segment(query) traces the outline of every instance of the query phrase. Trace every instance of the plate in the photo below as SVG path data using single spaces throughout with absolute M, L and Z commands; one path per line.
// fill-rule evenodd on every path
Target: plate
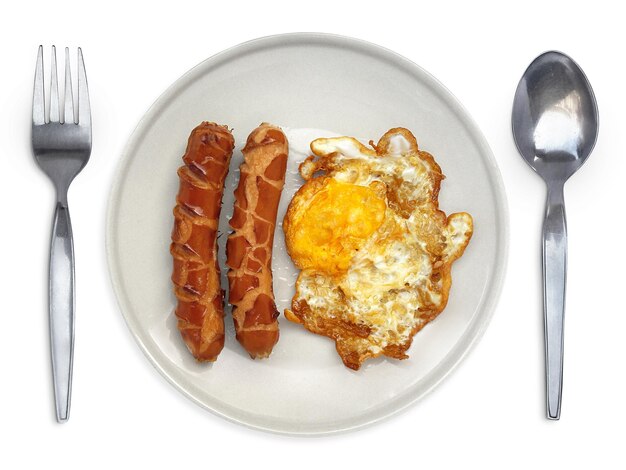
M 168 381 L 196 403 L 225 418 L 257 429 L 290 434 L 327 434 L 359 428 L 399 412 L 429 392 L 449 374 L 481 336 L 492 316 L 502 284 L 507 255 L 508 225 L 505 194 L 496 161 L 479 129 L 456 99 L 436 79 L 410 61 L 384 48 L 352 38 L 321 34 L 290 34 L 263 38 L 239 45 L 204 61 L 175 82 L 145 114 L 128 143 L 115 178 L 109 203 L 107 222 L 107 255 L 112 282 L 123 316 L 143 352 Z M 280 317 L 281 338 L 269 360 L 252 361 L 235 340 L 230 315 L 226 316 L 227 334 L 225 348 L 215 364 L 199 364 L 191 357 L 180 338 L 173 314 L 175 303 L 170 282 L 171 262 L 169 251 L 172 211 L 178 186 L 176 174 L 190 130 L 204 119 L 226 124 L 234 129 L 237 145 L 226 187 L 236 183 L 243 139 L 263 120 L 293 129 L 315 128 L 377 140 L 387 129 L 401 125 L 414 131 L 421 148 L 435 155 L 446 176 L 440 195 L 440 207 L 448 213 L 466 211 L 474 216 L 475 232 L 464 256 L 453 265 L 453 286 L 446 310 L 416 336 L 406 361 L 382 359 L 369 360 L 357 373 L 344 367 L 330 339 L 312 334 Z M 290 260 L 281 253 L 282 230 L 276 229 L 275 286 L 279 310 L 287 306 L 290 295 Z M 227 232 L 226 218 L 232 209 L 232 192 L 226 189 L 220 231 Z M 298 184 L 296 172 L 290 171 L 287 188 Z M 287 189 L 281 201 L 280 222 L 289 198 Z

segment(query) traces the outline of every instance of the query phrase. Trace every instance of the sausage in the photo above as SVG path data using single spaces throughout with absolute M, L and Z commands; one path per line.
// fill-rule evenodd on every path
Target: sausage
M 284 183 L 288 152 L 288 140 L 280 128 L 263 123 L 250 134 L 243 149 L 244 161 L 240 167 L 240 180 L 236 190 L 234 210 L 230 225 L 233 230 L 227 241 L 227 257 L 229 288 L 229 301 L 233 307 L 233 317 L 237 339 L 253 359 L 268 357 L 279 338 L 278 313 L 274 299 L 271 268 L 272 250 L 278 205 Z
M 191 132 L 183 159 L 184 165 L 177 169 L 180 183 L 174 211 L 174 225 L 171 236 L 170 252 L 173 258 L 173 270 L 172 279 L 177 300 L 176 315 L 178 328 L 187 347 L 198 361 L 215 361 L 224 345 L 224 292 L 221 288 L 219 266 L 217 260 L 217 234 L 224 184 L 234 146 L 234 139 L 227 127 L 210 122 L 203 122 Z

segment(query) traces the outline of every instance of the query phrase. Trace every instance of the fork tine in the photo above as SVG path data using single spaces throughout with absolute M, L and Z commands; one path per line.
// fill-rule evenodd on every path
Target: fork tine
M 69 48 L 65 47 L 65 95 L 64 102 L 65 100 L 64 111 L 64 123 L 75 123 L 75 119 L 73 105 L 73 98 L 71 77 L 71 73 L 69 55 Z
M 55 46 L 52 46 L 51 65 L 51 74 L 50 95 L 49 118 L 49 122 L 59 122 L 59 105 L 58 84 L 57 71 L 56 50 Z
M 45 97 L 44 88 L 43 65 L 43 46 L 39 45 L 34 82 L 33 99 L 33 109 L 32 111 L 33 125 L 41 125 L 45 124 Z
M 78 100 L 77 104 L 78 108 L 78 125 L 90 127 L 91 125 L 91 120 L 90 105 L 87 80 L 82 50 L 79 46 L 78 51 Z

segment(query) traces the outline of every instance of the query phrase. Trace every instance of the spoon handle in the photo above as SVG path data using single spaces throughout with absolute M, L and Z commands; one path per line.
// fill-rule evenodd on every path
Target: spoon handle
M 567 259 L 567 233 L 563 189 L 563 182 L 548 184 L 546 211 L 543 229 L 543 253 L 544 310 L 545 330 L 546 369 L 547 418 L 557 420 L 560 416 L 563 372 L 563 332 L 565 305 L 566 275 Z

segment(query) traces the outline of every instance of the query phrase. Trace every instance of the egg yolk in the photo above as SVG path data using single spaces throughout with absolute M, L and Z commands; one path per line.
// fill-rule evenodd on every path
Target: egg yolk
M 301 269 L 312 268 L 334 275 L 347 271 L 354 254 L 368 237 L 379 228 L 385 218 L 386 202 L 368 187 L 338 182 L 332 178 L 311 200 L 298 219 L 294 228 L 295 236 L 291 248 L 292 256 Z

